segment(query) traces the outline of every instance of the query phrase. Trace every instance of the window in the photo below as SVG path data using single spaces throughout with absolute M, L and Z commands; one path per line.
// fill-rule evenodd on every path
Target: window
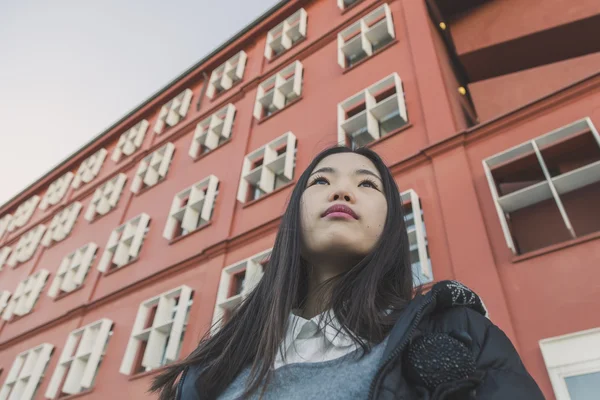
M 349 145 L 353 148 L 361 147 L 395 131 L 407 124 L 408 120 L 401 78 L 395 73 L 338 104 L 338 142 L 342 145 Z
M 296 138 L 291 131 L 287 133 L 247 155 L 244 160 L 237 199 L 241 202 L 252 201 L 285 185 L 293 179 L 295 166 L 296 146 Z
M 33 399 L 53 351 L 54 346 L 48 343 L 44 343 L 34 348 L 18 354 L 10 369 L 0 393 L 0 400 L 29 400 Z
M 244 74 L 247 57 L 245 51 L 241 51 L 218 67 L 212 71 L 206 94 L 210 98 L 211 98 L 231 88 L 236 83 L 241 81 Z
M 136 174 L 132 182 L 131 191 L 137 193 L 142 189 L 156 185 L 160 181 L 165 178 L 169 168 L 176 147 L 171 143 L 168 143 L 141 160 Z
M 45 394 L 46 398 L 51 399 L 79 393 L 92 388 L 112 332 L 113 321 L 107 319 L 102 319 L 70 332 L 58 362 Z
M 600 201 L 600 136 L 589 118 L 584 118 L 495 155 L 483 161 L 483 166 L 505 238 L 508 246 L 514 254 L 521 254 L 592 233 L 600 230 L 600 216 L 597 206 Z
M 161 134 L 165 128 L 165 124 L 171 127 L 175 126 L 178 123 L 186 116 L 189 109 L 193 93 L 191 89 L 185 89 L 184 91 L 171 100 L 161 108 L 159 115 L 154 127 L 154 132 L 157 134 Z
M 89 243 L 64 257 L 59 267 L 48 292 L 48 296 L 54 298 L 63 294 L 68 293 L 76 289 L 82 285 L 93 262 L 97 251 L 98 246 L 94 243 Z
M 34 254 L 44 234 L 46 227 L 40 224 L 22 235 L 7 261 L 8 265 L 14 268 L 17 264 L 28 261 Z
M 551 383 L 557 400 L 581 400 L 596 399 L 600 390 L 600 328 L 596 328 L 551 338 L 540 340 L 540 347 L 550 378 Z
M 123 158 L 132 154 L 140 148 L 142 144 L 149 125 L 148 121 L 144 119 L 128 130 L 123 133 L 119 139 L 111 157 L 114 162 L 118 162 Z
M 233 125 L 236 113 L 236 109 L 233 104 L 229 104 L 197 124 L 189 152 L 189 154 L 193 159 L 214 149 L 230 138 Z
M 150 217 L 147 214 L 143 213 L 132 219 L 115 229 L 111 234 L 107 243 L 105 250 L 98 266 L 98 270 L 102 272 L 106 272 L 110 270 L 117 269 L 129 263 L 138 257 L 146 234 L 149 228 Z
M 214 207 L 216 197 L 218 193 L 219 181 L 216 176 L 211 175 L 181 192 L 176 195 L 173 200 L 166 225 L 163 234 L 165 238 L 170 240 L 176 237 L 185 235 L 201 227 L 210 221 Z
M 91 182 L 98 174 L 102 166 L 107 154 L 107 149 L 102 148 L 82 162 L 76 174 L 72 183 L 72 187 L 76 189 L 83 185 L 83 184 Z
M 413 273 L 414 286 L 416 286 L 428 283 L 433 281 L 431 262 L 429 254 L 427 235 L 425 228 L 423 213 L 420 200 L 418 196 L 414 190 L 410 189 L 401 194 L 406 228 L 408 233 L 410 257 Z
M 384 4 L 363 18 L 342 31 L 338 35 L 338 64 L 343 68 L 347 68 L 364 59 L 369 57 L 395 39 L 394 26 L 391 13 L 388 4 Z
M 40 200 L 39 196 L 35 195 L 26 201 L 19 206 L 13 216 L 10 220 L 7 228 L 8 232 L 12 232 L 18 228 L 23 227 L 29 220 L 33 214 Z
M 265 57 L 270 60 L 288 50 L 298 42 L 306 37 L 307 21 L 307 13 L 302 7 L 284 21 L 269 31 L 267 35 L 265 53 Z
M 13 315 L 19 316 L 23 316 L 31 312 L 42 290 L 49 275 L 48 270 L 41 269 L 28 277 L 23 281 L 19 283 L 3 313 L 2 318 L 7 321 L 11 319 Z
M 9 291 L 5 290 L 1 290 L 0 293 L 0 315 L 2 314 L 8 305 L 11 294 Z
M 249 258 L 224 268 L 221 274 L 217 296 L 217 300 L 213 317 L 213 322 L 212 333 L 215 333 L 227 320 L 231 312 L 249 295 L 259 282 L 263 275 L 265 266 L 269 260 L 271 253 L 271 248 L 269 250 L 256 254 Z
M 82 208 L 82 204 L 79 202 L 75 202 L 70 205 L 54 216 L 47 231 L 46 232 L 42 240 L 42 244 L 46 247 L 50 246 L 52 243 L 64 240 L 70 233 Z
M 12 218 L 12 215 L 8 214 L 6 214 L 1 218 L 0 219 L 0 239 L 2 239 L 2 238 L 6 232 Z
M 355 4 L 356 4 L 362 0 L 337 0 L 338 7 L 342 10 L 344 10 Z
M 125 174 L 121 173 L 105 183 L 96 190 L 86 212 L 85 217 L 86 220 L 91 221 L 98 215 L 105 215 L 117 205 L 119 199 L 127 178 Z
M 46 192 L 39 205 L 39 209 L 46 210 L 51 206 L 59 203 L 66 193 L 70 185 L 74 175 L 70 171 L 58 179 L 53 182 L 48 188 Z
M 172 362 L 178 359 L 187 325 L 192 304 L 193 290 L 187 286 L 183 285 L 175 289 L 145 301 L 140 305 L 120 369 L 121 374 L 130 375 L 155 369 Z
M 11 248 L 7 246 L 0 248 L 0 271 L 1 271 L 5 263 L 6 263 L 11 252 Z
M 303 66 L 300 61 L 296 61 L 260 84 L 257 90 L 257 96 L 254 111 L 254 117 L 259 120 L 272 114 L 284 108 L 291 102 L 301 96 L 302 92 L 302 84 Z

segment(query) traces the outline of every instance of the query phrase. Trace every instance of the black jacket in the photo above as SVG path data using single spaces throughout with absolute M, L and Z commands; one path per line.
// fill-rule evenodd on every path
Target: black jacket
M 544 398 L 538 386 L 526 370 L 512 344 L 505 334 L 486 317 L 487 311 L 477 295 L 460 283 L 453 281 L 443 281 L 434 285 L 431 291 L 412 300 L 391 331 L 381 364 L 371 384 L 369 400 L 453 400 L 472 399 L 495 400 L 536 400 Z M 178 385 L 176 400 L 207 400 L 196 389 L 197 367 L 185 371 Z

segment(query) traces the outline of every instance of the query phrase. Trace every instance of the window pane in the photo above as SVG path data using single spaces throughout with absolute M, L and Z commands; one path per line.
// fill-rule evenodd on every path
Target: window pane
M 594 400 L 598 399 L 598 393 L 600 393 L 600 371 L 597 372 L 566 377 L 565 380 L 571 400 Z

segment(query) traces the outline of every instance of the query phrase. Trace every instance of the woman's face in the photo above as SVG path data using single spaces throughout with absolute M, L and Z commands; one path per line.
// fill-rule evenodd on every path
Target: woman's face
M 307 260 L 328 259 L 332 257 L 351 258 L 362 258 L 371 252 L 382 233 L 387 213 L 387 204 L 380 173 L 372 162 L 364 156 L 352 153 L 341 153 L 328 156 L 318 163 L 309 178 L 307 187 L 301 197 L 301 220 L 303 255 Z

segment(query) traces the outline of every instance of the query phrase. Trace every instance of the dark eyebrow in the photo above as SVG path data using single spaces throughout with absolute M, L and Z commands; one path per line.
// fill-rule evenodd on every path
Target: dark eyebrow
M 359 169 L 355 171 L 355 175 L 369 175 L 374 177 L 382 181 L 382 180 L 378 175 L 371 171 L 366 169 Z M 311 173 L 311 177 L 313 174 L 322 173 L 334 173 L 338 172 L 333 168 L 329 167 L 323 167 Z

